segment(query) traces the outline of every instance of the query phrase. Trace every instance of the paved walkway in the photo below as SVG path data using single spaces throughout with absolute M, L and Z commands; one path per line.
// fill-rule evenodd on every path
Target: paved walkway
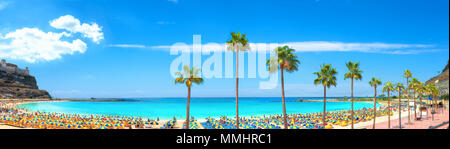
M 430 112 L 428 112 L 428 116 L 423 116 L 422 120 L 416 120 L 418 121 L 413 120 L 414 118 L 414 114 L 411 115 L 411 124 L 408 124 L 408 119 L 407 115 L 403 117 L 402 118 L 401 123 L 402 121 L 402 129 L 427 129 L 431 126 L 435 126 L 440 124 L 446 121 L 449 121 L 449 110 L 448 108 L 443 110 L 442 109 L 438 109 L 436 114 L 434 114 L 434 121 Z M 376 124 L 376 129 L 388 129 L 388 122 L 382 122 Z M 396 120 L 391 120 L 391 128 L 394 129 L 399 129 L 399 123 L 398 119 L 394 119 Z M 445 125 L 438 128 L 439 129 L 446 129 L 448 128 L 448 124 Z M 368 129 L 372 129 L 372 128 L 371 124 L 370 126 L 369 126 L 364 127 Z M 416 117 L 420 117 L 419 113 Z
M 15 127 L 0 123 L 0 129 L 23 129 L 19 127 Z

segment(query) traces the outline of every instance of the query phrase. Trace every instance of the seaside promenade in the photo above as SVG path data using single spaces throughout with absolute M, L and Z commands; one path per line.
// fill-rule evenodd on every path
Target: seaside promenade
M 422 116 L 422 120 L 414 120 L 414 114 L 412 111 L 411 118 L 411 122 L 412 123 L 408 124 L 408 116 L 406 111 L 406 113 L 402 113 L 402 121 L 401 119 L 402 125 L 402 129 L 429 129 L 430 126 L 436 126 L 446 121 L 449 121 L 449 110 L 448 108 L 443 110 L 442 109 L 438 109 L 436 113 L 435 115 L 434 113 L 434 119 L 430 111 L 428 111 L 427 116 Z M 385 121 L 384 122 L 376 123 L 376 129 L 388 129 L 388 123 L 389 122 Z M 399 129 L 399 122 L 398 118 L 397 119 L 391 120 L 391 129 Z M 448 129 L 449 124 L 447 124 L 437 128 L 438 129 Z M 372 129 L 372 125 L 368 125 L 363 128 Z M 417 113 L 417 117 L 420 117 L 419 113 Z M 398 117 L 398 113 L 397 115 L 396 113 L 396 117 Z

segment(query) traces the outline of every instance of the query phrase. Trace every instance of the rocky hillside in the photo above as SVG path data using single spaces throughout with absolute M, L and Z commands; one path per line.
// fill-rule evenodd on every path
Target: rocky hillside
M 442 91 L 443 89 L 443 93 L 446 94 L 448 94 L 449 84 L 449 61 L 446 66 L 444 68 L 439 75 L 432 78 L 427 81 L 426 82 L 425 84 L 435 83 L 437 79 L 438 81 L 439 79 L 439 86 Z
M 51 98 L 51 97 L 47 91 L 43 90 L 39 90 L 39 89 L 37 85 L 35 77 L 28 75 L 23 75 L 5 71 L 1 70 L 0 71 L 0 98 Z

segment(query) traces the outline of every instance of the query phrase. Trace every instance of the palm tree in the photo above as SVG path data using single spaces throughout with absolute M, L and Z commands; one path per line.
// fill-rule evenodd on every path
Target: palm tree
M 416 111 L 417 111 L 416 102 L 415 96 L 417 91 L 418 85 L 420 85 L 420 81 L 416 78 L 412 78 L 410 85 L 410 89 L 411 88 L 413 89 L 413 93 L 414 109 L 414 117 L 415 121 L 417 119 L 416 116 L 417 116 Z
M 369 80 L 369 84 L 373 87 L 374 87 L 375 92 L 374 99 L 374 111 L 373 109 L 374 114 L 373 127 L 373 129 L 375 129 L 376 119 L 377 114 L 376 107 L 377 91 L 377 86 L 382 84 L 383 83 L 379 80 L 381 79 L 376 79 L 374 76 L 370 82 Z
M 317 75 L 317 79 L 314 80 L 314 84 L 317 85 L 322 84 L 324 88 L 324 103 L 323 122 L 323 127 L 327 126 L 326 125 L 326 88 L 330 88 L 331 86 L 335 86 L 335 88 L 337 84 L 336 81 L 337 80 L 335 76 L 337 75 L 337 70 L 336 72 L 335 68 L 332 68 L 331 64 L 323 64 L 321 67 L 321 71 L 319 72 L 315 72 L 313 73 Z
M 346 64 L 349 72 L 346 73 L 345 76 L 344 80 L 348 78 L 352 79 L 351 80 L 351 129 L 354 129 L 354 116 L 353 101 L 354 103 L 353 96 L 353 80 L 361 80 L 362 78 L 362 72 L 363 71 L 359 70 L 359 62 L 354 63 L 351 61 L 347 63 Z
M 430 84 L 432 83 L 428 84 L 425 86 L 425 91 L 427 95 L 428 96 L 432 96 L 433 86 L 435 84 Z M 431 101 L 431 105 L 433 102 L 434 101 Z
M 409 93 L 409 78 L 412 77 L 412 72 L 411 74 L 410 70 L 406 69 L 408 70 L 405 70 L 403 78 L 404 77 L 405 77 L 407 81 L 406 80 L 407 85 L 406 83 L 407 90 L 406 88 L 406 94 L 408 98 L 408 105 L 407 103 L 408 109 L 408 124 L 410 124 L 411 123 L 410 118 L 410 111 L 411 109 L 409 105 L 410 100 Z
M 419 103 L 420 107 L 419 108 L 420 118 L 422 118 L 422 114 L 421 107 L 423 106 L 422 103 L 423 94 L 426 92 L 426 89 L 423 82 L 419 82 L 417 86 L 417 91 L 419 94 Z
M 387 96 L 388 102 L 388 127 L 390 130 L 390 116 L 391 112 L 390 99 L 390 91 L 394 91 L 393 84 L 390 82 L 388 80 L 385 84 L 384 89 L 383 87 L 383 92 L 387 92 L 388 98 Z
M 436 84 L 431 84 L 431 83 L 425 86 L 426 93 L 427 91 L 428 96 L 432 96 L 433 97 L 433 101 L 432 99 L 431 103 L 433 106 L 431 114 L 432 114 L 433 120 L 434 118 L 434 114 L 436 110 L 436 101 L 437 101 L 436 97 L 439 93 L 435 85 Z
M 438 98 L 439 92 L 438 88 L 434 85 L 432 92 L 433 96 L 435 100 L 434 102 L 434 106 L 433 106 L 436 112 L 437 110 L 438 102 Z
M 398 99 L 399 97 L 399 103 L 398 107 L 399 109 L 399 129 L 401 129 L 402 128 L 401 123 L 401 111 L 402 113 L 401 104 L 401 96 L 402 92 L 406 92 L 405 91 L 404 87 L 402 83 L 397 83 L 395 87 L 396 90 L 399 94 Z
M 190 103 L 191 89 L 192 83 L 199 84 L 203 83 L 203 79 L 198 76 L 198 71 L 199 73 L 200 69 L 195 69 L 197 68 L 193 67 L 190 69 L 188 65 L 183 66 L 183 72 L 177 72 L 174 74 L 178 76 L 175 80 L 175 84 L 184 84 L 187 86 L 188 90 L 187 104 L 187 108 L 186 125 L 186 129 L 189 129 L 189 115 Z
M 429 84 L 429 90 L 430 94 L 433 98 L 433 101 L 432 102 L 434 111 L 438 110 L 437 109 L 437 96 L 439 95 L 439 91 L 436 86 L 435 84 Z
M 298 57 L 294 54 L 295 50 L 288 47 L 289 46 L 286 46 L 282 47 L 278 47 L 273 50 L 277 53 L 277 57 L 272 57 L 268 60 L 267 60 L 266 64 L 269 68 L 269 72 L 272 73 L 276 72 L 279 68 L 281 72 L 281 82 L 282 96 L 283 116 L 285 129 L 289 128 L 288 127 L 286 112 L 285 102 L 284 83 L 284 74 L 283 72 L 285 71 L 290 73 L 298 70 L 298 66 L 301 62 L 296 58 Z
M 239 32 L 236 34 L 235 32 L 231 32 L 232 39 L 226 42 L 227 46 L 227 49 L 231 51 L 236 51 L 236 128 L 239 129 L 239 125 L 238 104 L 238 73 L 239 55 L 239 51 L 245 51 L 250 49 L 248 43 L 248 39 L 244 38 L 246 37 L 246 34 L 243 34 L 242 37 L 240 32 Z

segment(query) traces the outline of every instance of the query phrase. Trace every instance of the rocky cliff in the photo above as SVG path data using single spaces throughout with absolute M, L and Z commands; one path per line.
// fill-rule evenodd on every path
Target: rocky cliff
M 0 70 L 0 98 L 51 98 L 51 97 L 47 91 L 43 90 L 39 90 L 34 76 L 18 74 L 16 73 Z
M 439 82 L 437 87 L 441 89 L 442 90 L 441 94 L 448 94 L 449 92 L 449 61 L 447 64 L 441 72 L 442 73 L 432 78 L 425 82 L 425 84 L 429 84 L 434 83 L 437 81 L 435 80 L 439 80 Z

